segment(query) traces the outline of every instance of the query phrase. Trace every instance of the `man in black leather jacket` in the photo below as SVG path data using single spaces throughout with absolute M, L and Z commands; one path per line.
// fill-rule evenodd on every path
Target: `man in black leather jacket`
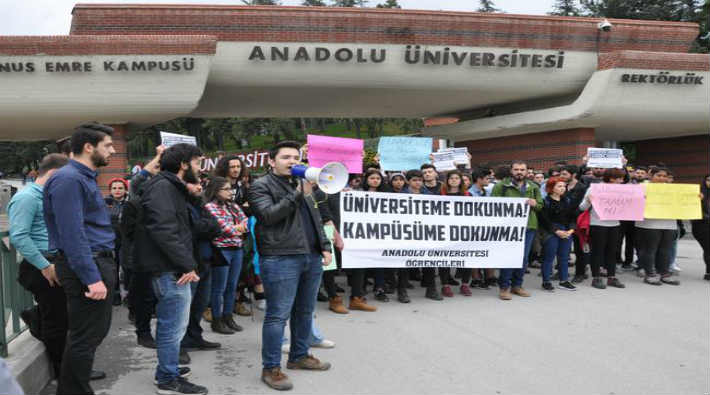
M 281 372 L 281 348 L 285 324 L 290 318 L 291 344 L 287 367 L 291 369 L 326 370 L 330 368 L 330 363 L 320 361 L 308 353 L 314 307 L 324 265 L 328 265 L 332 259 L 330 243 L 324 233 L 321 217 L 315 205 L 310 184 L 291 177 L 291 167 L 299 162 L 299 144 L 286 141 L 278 144 L 270 151 L 269 163 L 271 170 L 267 175 L 255 181 L 248 193 L 248 200 L 256 219 L 255 235 L 260 256 L 260 268 L 266 296 L 266 313 L 264 318 L 262 356 L 263 362 L 262 381 L 272 388 L 282 390 L 292 389 L 292 385 L 287 376 Z
M 189 368 L 178 368 L 180 343 L 187 329 L 192 294 L 190 283 L 198 281 L 197 266 L 193 253 L 193 241 L 186 183 L 199 183 L 198 177 L 202 153 L 197 147 L 186 144 L 177 144 L 164 151 L 160 160 L 161 172 L 147 181 L 141 200 L 143 212 L 143 222 L 147 236 L 136 240 L 136 251 L 146 269 L 153 274 L 152 285 L 157 301 L 156 309 L 157 323 L 155 340 L 157 345 L 158 364 L 155 376 L 159 393 L 176 393 L 207 394 L 207 388 L 190 383 L 182 377 L 187 374 Z

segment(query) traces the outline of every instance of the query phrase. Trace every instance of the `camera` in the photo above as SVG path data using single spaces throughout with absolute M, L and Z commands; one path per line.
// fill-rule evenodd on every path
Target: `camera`
M 607 32 L 611 31 L 613 26 L 607 19 L 604 19 L 602 22 L 598 23 L 597 28 L 602 31 Z

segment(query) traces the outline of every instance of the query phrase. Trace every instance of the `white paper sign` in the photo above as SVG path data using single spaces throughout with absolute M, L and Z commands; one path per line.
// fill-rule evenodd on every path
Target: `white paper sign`
M 410 267 L 521 268 L 525 236 L 530 205 L 522 198 L 477 198 L 453 196 L 426 195 L 349 191 L 340 194 L 341 222 L 341 235 L 344 241 L 343 268 L 361 268 L 378 267 L 401 268 Z
M 194 136 L 190 136 L 160 131 L 160 135 L 161 139 L 161 144 L 167 147 L 169 147 L 180 143 L 184 143 L 197 146 L 196 139 Z
M 448 152 L 453 153 L 453 159 L 456 164 L 468 164 L 469 162 L 468 153 L 468 149 L 465 147 L 458 147 L 454 148 L 448 148 L 442 149 L 437 152 L 442 153 Z
M 623 150 L 619 149 L 605 148 L 593 148 L 589 147 L 587 151 L 587 166 L 590 168 L 623 168 L 623 164 L 622 160 L 623 156 Z
M 437 171 L 443 171 L 452 170 L 456 169 L 455 162 L 455 156 L 453 152 L 449 151 L 440 151 L 432 153 L 433 160 L 433 164 Z

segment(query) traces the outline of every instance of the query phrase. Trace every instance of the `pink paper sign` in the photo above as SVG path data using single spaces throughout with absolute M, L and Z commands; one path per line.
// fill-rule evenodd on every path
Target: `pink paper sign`
M 590 195 L 592 204 L 595 211 L 601 220 L 625 220 L 632 221 L 644 219 L 645 198 L 643 185 L 639 184 L 609 184 L 597 183 L 591 185 Z
M 308 162 L 310 166 L 317 167 L 321 167 L 329 162 L 340 162 L 345 165 L 349 173 L 362 173 L 362 166 L 364 141 L 360 139 L 355 139 L 325 136 L 315 135 L 307 135 L 308 153 Z

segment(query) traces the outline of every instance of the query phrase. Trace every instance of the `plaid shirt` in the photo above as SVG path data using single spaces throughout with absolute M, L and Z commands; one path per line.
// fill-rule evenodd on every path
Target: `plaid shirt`
M 246 225 L 248 219 L 238 205 L 234 203 L 229 203 L 229 205 L 221 205 L 211 201 L 204 206 L 217 221 L 222 231 L 221 234 L 212 240 L 213 245 L 218 248 L 229 247 L 243 247 L 243 242 L 241 237 L 245 232 L 241 232 L 236 229 L 236 225 L 242 224 Z

